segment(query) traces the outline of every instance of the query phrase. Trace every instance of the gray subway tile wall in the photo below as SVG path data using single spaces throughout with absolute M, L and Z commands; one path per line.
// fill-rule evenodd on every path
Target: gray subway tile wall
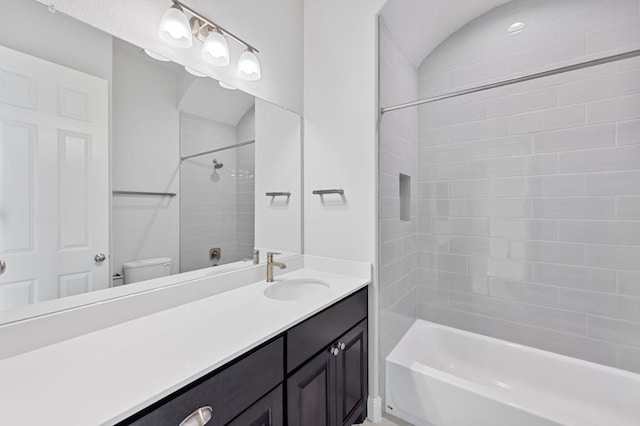
M 405 226 L 406 232 L 414 232 L 417 264 L 415 275 L 416 315 L 424 319 L 592 361 L 640 372 L 640 177 L 640 59 L 630 59 L 386 114 L 381 124 L 381 199 L 389 201 L 388 212 L 381 220 L 381 238 L 413 238 L 413 234 L 389 232 L 398 220 L 392 206 L 398 191 L 391 178 L 382 183 L 394 169 L 382 170 L 383 158 L 398 149 L 389 135 L 407 135 L 410 131 L 394 127 L 413 122 L 409 116 L 418 110 L 416 158 L 416 227 Z M 640 3 L 636 0 L 515 0 L 475 20 L 446 40 L 417 68 L 418 99 L 640 47 Z M 407 77 L 407 73 L 381 67 L 381 90 L 396 93 L 409 85 L 393 80 Z M 384 251 L 382 287 L 395 285 L 384 280 L 401 279 L 402 274 L 384 274 L 386 256 L 397 262 L 409 254 L 398 249 Z M 381 295 L 387 308 L 410 295 L 414 288 L 405 283 L 399 291 Z M 411 100 L 406 91 L 400 96 L 380 97 L 383 106 Z M 526 24 L 524 32 L 509 35 L 506 29 L 516 18 Z M 400 51 L 393 57 L 381 47 L 381 56 L 399 58 L 402 47 L 388 41 L 386 48 Z M 393 35 L 384 29 L 382 36 L 393 41 Z
M 418 306 L 417 286 L 418 278 L 418 247 L 429 243 L 425 240 L 419 241 L 417 237 L 418 230 L 425 233 L 431 233 L 432 220 L 418 221 L 416 199 L 421 198 L 418 194 L 434 193 L 445 199 L 449 188 L 438 183 L 417 185 L 418 114 L 416 109 L 405 114 L 398 114 L 382 122 L 379 131 L 379 269 L 380 331 L 380 365 L 382 386 L 384 390 L 384 359 L 416 319 Z M 417 69 L 382 20 L 379 30 L 380 44 L 379 48 L 380 74 L 380 102 L 387 105 L 414 100 L 418 92 Z M 400 220 L 400 174 L 411 177 L 411 213 L 409 221 Z M 432 289 L 433 295 L 428 298 L 436 303 L 438 289 Z

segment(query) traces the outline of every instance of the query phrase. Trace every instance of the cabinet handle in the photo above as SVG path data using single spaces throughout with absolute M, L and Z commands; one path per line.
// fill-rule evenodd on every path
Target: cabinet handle
M 180 424 L 179 426 L 203 426 L 207 424 L 211 420 L 213 411 L 210 406 L 206 406 L 198 409 L 185 418 Z
M 338 343 L 338 347 L 340 350 L 344 350 L 346 348 L 346 344 L 344 342 L 340 342 Z
M 334 355 L 334 356 L 338 356 L 339 352 L 339 349 L 337 347 L 333 347 L 330 349 L 330 353 Z

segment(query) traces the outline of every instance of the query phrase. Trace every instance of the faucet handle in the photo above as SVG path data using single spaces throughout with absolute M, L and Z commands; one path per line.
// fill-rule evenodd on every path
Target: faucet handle
M 280 255 L 283 253 L 273 252 L 267 252 L 267 258 L 268 262 L 274 261 L 273 260 L 273 256 L 276 255 Z

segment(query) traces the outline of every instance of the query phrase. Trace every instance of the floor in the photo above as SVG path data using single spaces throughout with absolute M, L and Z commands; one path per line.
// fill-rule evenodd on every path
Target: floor
M 372 425 L 379 426 L 400 426 L 396 424 L 385 418 L 383 418 L 381 422 L 377 423 L 370 422 L 369 420 L 364 420 L 366 421 L 360 425 L 364 426 L 368 426 Z

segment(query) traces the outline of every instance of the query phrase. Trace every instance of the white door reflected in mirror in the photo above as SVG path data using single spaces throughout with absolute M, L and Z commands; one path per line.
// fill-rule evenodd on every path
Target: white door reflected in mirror
M 2 208 L 1 224 L 4 230 L 0 235 L 0 255 L 13 266 L 0 277 L 0 310 L 110 287 L 110 270 L 94 261 L 94 253 L 109 249 L 108 209 L 109 205 L 108 184 L 108 85 L 106 81 L 5 47 L 0 47 L 0 85 L 3 89 L 0 95 L 0 157 L 0 204 Z

